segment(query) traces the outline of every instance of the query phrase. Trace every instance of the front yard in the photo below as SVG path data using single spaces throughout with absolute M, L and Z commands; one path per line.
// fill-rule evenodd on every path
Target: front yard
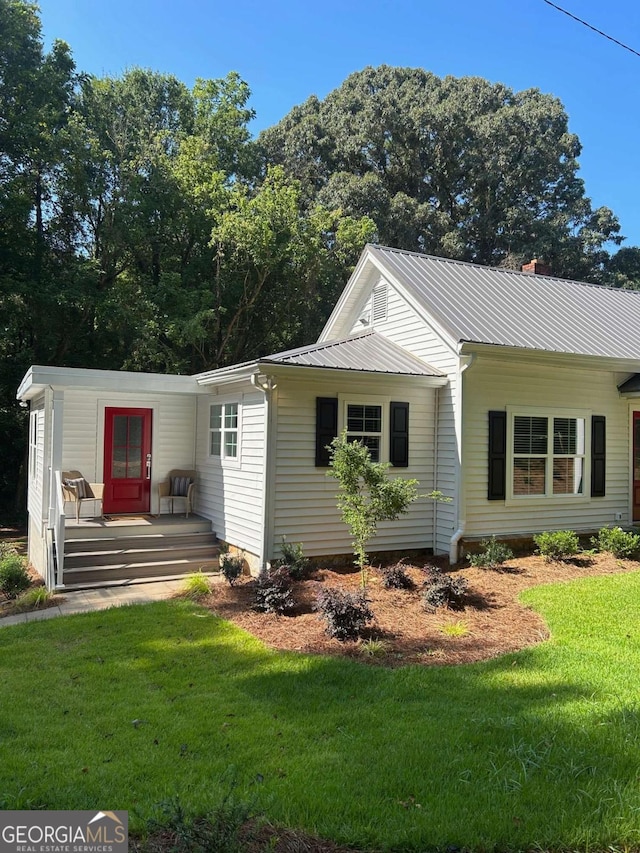
M 475 850 L 541 848 L 599 849 L 640 846 L 640 616 L 640 571 L 630 571 L 535 587 L 522 593 L 522 602 L 540 613 L 552 635 L 548 641 L 485 662 L 456 666 L 367 666 L 344 657 L 273 650 L 210 610 L 180 600 L 59 619 L 0 630 L 0 808 L 128 808 L 132 826 L 141 831 L 157 805 L 176 797 L 191 815 L 211 809 L 234 778 L 238 794 L 275 822 L 363 848 L 413 850 L 454 845 Z

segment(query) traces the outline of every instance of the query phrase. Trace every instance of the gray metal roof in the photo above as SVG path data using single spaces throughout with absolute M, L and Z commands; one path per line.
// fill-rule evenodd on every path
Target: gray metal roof
M 557 278 L 477 265 L 378 246 L 368 246 L 369 250 L 382 268 L 395 276 L 456 341 L 500 345 L 547 351 L 619 358 L 640 358 L 640 292 L 610 288 Z
M 259 364 L 284 364 L 357 371 L 422 376 L 444 376 L 438 369 L 429 365 L 406 351 L 391 341 L 372 330 L 367 331 L 341 340 L 320 343 L 272 355 L 259 359 Z

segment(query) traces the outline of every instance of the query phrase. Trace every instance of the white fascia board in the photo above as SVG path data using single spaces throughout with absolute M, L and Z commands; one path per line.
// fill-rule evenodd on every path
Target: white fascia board
M 515 360 L 552 367 L 563 367 L 569 369 L 580 369 L 635 373 L 640 372 L 640 359 L 610 357 L 550 351 L 475 342 L 461 342 L 459 349 L 460 354 L 472 354 L 505 357 L 511 361 Z
M 370 247 L 368 243 L 364 249 L 353 272 L 343 290 L 317 341 L 319 343 L 337 338 L 344 337 L 340 333 L 336 334 L 335 329 L 339 319 L 347 310 L 349 302 L 354 296 L 354 292 L 361 279 L 366 279 L 365 270 L 366 266 L 371 263 L 371 254 L 369 250 Z
M 365 377 L 381 380 L 415 380 L 428 387 L 443 387 L 450 381 L 446 375 L 434 376 L 419 374 L 410 374 L 323 367 L 310 365 L 288 364 L 281 364 L 273 362 L 259 361 L 260 373 L 275 377 L 281 376 L 291 378 L 302 378 L 302 375 L 311 379 L 320 379 L 329 377 L 346 379 L 350 378 L 356 380 L 360 377 Z
M 254 361 L 210 371 L 200 374 L 195 375 L 193 378 L 199 387 L 224 385 L 247 380 L 253 375 L 258 372 L 258 362 Z
M 196 394 L 200 391 L 194 377 L 165 374 L 58 367 L 33 365 L 29 368 L 17 391 L 17 399 L 25 401 L 30 400 L 48 386 L 56 390 L 79 389 L 85 388 L 101 391 L 113 391 L 141 393 L 159 393 Z

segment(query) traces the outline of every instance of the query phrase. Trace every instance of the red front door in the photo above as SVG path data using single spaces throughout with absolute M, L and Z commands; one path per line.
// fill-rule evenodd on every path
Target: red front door
M 118 408 L 106 407 L 105 412 L 104 468 L 104 513 L 146 513 L 150 511 L 151 456 L 152 410 L 140 408 Z

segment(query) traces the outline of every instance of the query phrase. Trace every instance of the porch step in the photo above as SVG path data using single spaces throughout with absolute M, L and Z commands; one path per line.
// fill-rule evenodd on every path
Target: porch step
M 202 560 L 183 559 L 133 563 L 123 563 L 109 566 L 87 567 L 64 570 L 65 589 L 82 589 L 127 583 L 137 583 L 179 578 L 191 573 L 201 571 L 206 574 L 212 574 L 218 571 L 219 564 L 217 557 L 206 561 Z
M 85 566 L 93 567 L 128 562 L 134 563 L 143 558 L 145 562 L 162 561 L 167 554 L 178 559 L 192 557 L 196 559 L 201 556 L 206 559 L 218 542 L 212 533 L 189 534 L 156 535 L 90 540 L 73 540 L 67 543 L 65 558 L 65 567 L 70 569 Z
M 64 587 L 77 589 L 104 585 L 141 582 L 147 580 L 181 576 L 201 570 L 209 573 L 218 571 L 219 544 L 208 520 L 194 517 L 188 519 L 173 516 L 163 518 L 103 520 L 99 519 L 66 526 L 65 534 Z

